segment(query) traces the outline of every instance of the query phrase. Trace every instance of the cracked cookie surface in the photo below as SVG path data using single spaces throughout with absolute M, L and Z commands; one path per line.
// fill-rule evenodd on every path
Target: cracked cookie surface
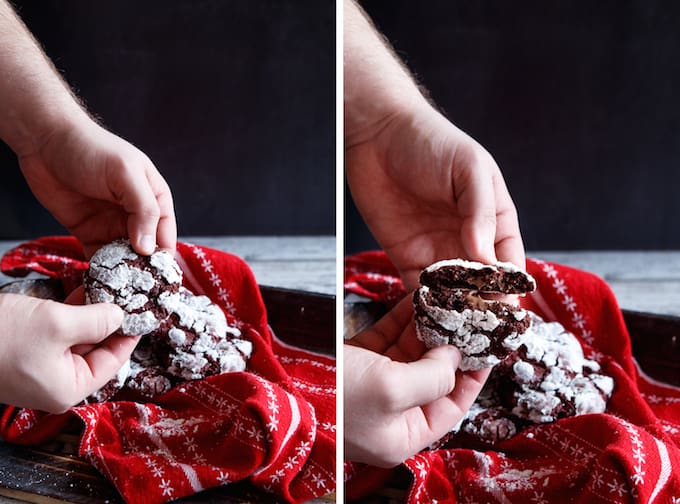
M 522 294 L 535 290 L 535 281 L 530 275 L 509 263 L 498 263 L 491 265 L 457 259 L 439 261 L 422 271 L 420 278 L 421 287 L 414 293 L 414 302 L 417 336 L 430 348 L 445 344 L 456 346 L 461 352 L 463 359 L 459 368 L 464 371 L 491 367 L 499 363 L 512 350 L 503 344 L 506 339 L 523 333 L 529 326 L 527 312 L 520 307 L 499 300 L 485 299 L 480 294 Z
M 127 241 L 119 240 L 103 247 L 93 255 L 85 280 L 86 303 L 107 302 L 118 304 L 126 312 L 120 333 L 130 336 L 143 336 L 128 362 L 114 379 L 88 398 L 88 402 L 102 402 L 125 390 L 138 399 L 149 400 L 182 382 L 228 372 L 243 371 L 252 352 L 252 342 L 242 338 L 239 329 L 229 325 L 223 311 L 206 296 L 196 295 L 182 286 L 182 271 L 167 251 L 158 251 L 148 257 L 137 254 Z

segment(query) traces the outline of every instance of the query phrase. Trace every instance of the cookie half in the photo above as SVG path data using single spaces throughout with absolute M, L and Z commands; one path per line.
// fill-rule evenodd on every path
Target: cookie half
M 422 271 L 420 278 L 421 287 L 414 293 L 414 302 L 417 336 L 430 348 L 445 344 L 455 345 L 460 351 L 463 357 L 460 367 L 463 371 L 480 369 L 495 366 L 512 350 L 504 344 L 505 340 L 525 332 L 529 326 L 530 321 L 525 310 L 517 306 L 497 300 L 484 299 L 480 294 L 524 294 L 535 289 L 535 281 L 530 275 L 509 263 L 499 263 L 490 265 L 458 259 L 439 261 Z

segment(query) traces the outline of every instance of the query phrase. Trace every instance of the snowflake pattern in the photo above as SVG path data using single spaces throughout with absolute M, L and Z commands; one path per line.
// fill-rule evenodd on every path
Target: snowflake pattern
M 17 415 L 16 419 L 19 430 L 22 433 L 29 430 L 33 427 L 35 422 L 35 418 L 32 410 L 28 409 L 22 409 Z
M 646 461 L 646 456 L 643 449 L 643 444 L 641 440 L 639 431 L 631 424 L 622 420 L 618 420 L 623 423 L 624 427 L 630 436 L 630 439 L 633 446 L 632 453 L 633 451 L 633 457 L 636 462 L 634 466 L 634 472 L 631 476 L 631 480 L 637 488 L 641 487 L 645 481 L 644 477 L 646 473 L 643 468 Z
M 216 479 L 221 485 L 225 485 L 231 483 L 230 477 L 229 473 L 221 469 L 217 469 L 215 470 L 219 472 L 215 476 Z
M 308 365 L 314 367 L 321 368 L 331 373 L 336 373 L 336 366 L 332 364 L 327 364 L 323 362 L 306 358 L 285 356 L 286 355 L 277 355 L 278 360 L 283 364 L 289 365 L 293 364 L 298 365 Z
M 579 311 L 579 307 L 573 296 L 569 295 L 568 288 L 564 279 L 559 278 L 558 271 L 553 265 L 540 261 L 535 261 L 541 265 L 543 271 L 548 279 L 552 279 L 552 286 L 556 294 L 561 298 L 561 302 L 566 311 L 570 313 L 573 330 L 577 330 L 580 334 L 581 339 L 590 345 L 594 344 L 594 338 L 591 331 L 587 325 L 587 320 L 584 314 Z
M 214 265 L 206 256 L 205 252 L 195 245 L 192 245 L 191 249 L 196 258 L 200 261 L 201 266 L 203 270 L 208 275 L 208 279 L 215 290 L 218 299 L 220 304 L 232 317 L 236 317 L 236 307 L 230 298 L 231 294 L 227 289 L 222 286 L 222 280 L 219 275 L 214 270 Z M 236 327 L 241 328 L 243 324 L 239 319 L 233 322 Z
M 670 405 L 680 403 L 680 397 L 662 397 L 655 394 L 649 394 L 641 393 L 642 397 L 650 404 L 658 405 L 662 404 L 666 405 Z
M 292 379 L 293 383 L 296 388 L 300 390 L 315 394 L 328 395 L 335 395 L 336 391 L 335 387 L 326 387 L 315 385 L 311 385 L 304 382 L 300 380 Z
M 161 479 L 161 482 L 159 486 L 160 490 L 162 490 L 162 494 L 164 497 L 166 496 L 171 498 L 173 496 L 174 492 L 174 488 L 173 488 L 170 480 L 167 480 Z
M 679 428 L 674 424 L 669 423 L 665 422 L 662 422 L 662 427 L 663 431 L 667 433 L 672 435 L 676 435 L 680 432 L 680 428 Z

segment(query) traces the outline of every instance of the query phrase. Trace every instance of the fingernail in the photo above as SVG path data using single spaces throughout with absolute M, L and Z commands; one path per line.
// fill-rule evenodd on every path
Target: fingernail
M 140 248 L 142 252 L 144 252 L 148 254 L 152 254 L 155 250 L 156 245 L 155 238 L 151 235 L 146 234 L 141 236 L 139 243 Z

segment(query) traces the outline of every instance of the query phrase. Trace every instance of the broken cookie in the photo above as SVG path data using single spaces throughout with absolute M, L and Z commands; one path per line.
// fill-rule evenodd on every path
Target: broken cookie
M 459 349 L 463 357 L 460 367 L 463 371 L 480 369 L 495 366 L 512 350 L 505 343 L 508 339 L 526 332 L 530 322 L 525 309 L 499 300 L 484 299 L 481 294 L 524 294 L 535 289 L 535 281 L 530 275 L 510 263 L 498 263 L 490 265 L 459 259 L 439 261 L 422 271 L 420 278 L 421 287 L 414 294 L 417 336 L 430 348 L 445 344 L 451 344 Z

